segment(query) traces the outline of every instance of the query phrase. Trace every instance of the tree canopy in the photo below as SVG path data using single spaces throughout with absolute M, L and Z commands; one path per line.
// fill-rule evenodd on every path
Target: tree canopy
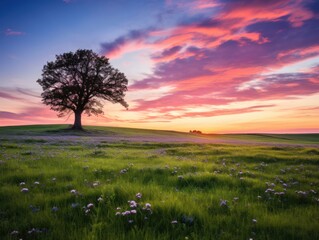
M 42 69 L 42 77 L 36 81 L 42 86 L 43 92 L 41 95 L 43 103 L 50 106 L 52 110 L 59 112 L 58 116 L 61 117 L 73 112 L 75 117 L 73 129 L 82 129 L 81 118 L 82 112 L 89 116 L 103 114 L 103 105 L 101 100 L 106 100 L 115 103 L 119 103 L 128 109 L 128 105 L 124 99 L 127 88 L 128 81 L 124 74 L 111 66 L 108 59 L 95 53 L 91 50 L 85 50 L 79 49 L 75 53 L 71 52 L 57 55 L 55 61 L 49 62 Z

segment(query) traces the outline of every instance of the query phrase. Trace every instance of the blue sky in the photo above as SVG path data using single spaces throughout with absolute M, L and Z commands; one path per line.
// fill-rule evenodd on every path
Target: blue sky
M 160 1 L 126 1 L 76 0 L 67 2 L 60 0 L 34 0 L 30 1 L 20 0 L 5 0 L 0 2 L 0 28 L 2 33 L 0 37 L 0 63 L 1 67 L 0 78 L 0 86 L 11 86 L 13 82 L 21 87 L 25 86 L 25 82 L 31 83 L 32 78 L 34 81 L 39 77 L 43 65 L 49 60 L 53 60 L 55 55 L 69 51 L 74 51 L 80 48 L 88 48 L 98 52 L 102 42 L 108 42 L 132 29 L 138 28 L 142 28 L 148 25 L 153 25 L 164 4 Z M 17 33 L 12 35 L 5 35 L 8 29 Z M 34 83 L 35 88 L 39 87 Z

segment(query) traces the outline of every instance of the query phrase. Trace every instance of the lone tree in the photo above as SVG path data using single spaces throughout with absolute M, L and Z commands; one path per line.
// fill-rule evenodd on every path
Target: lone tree
M 42 77 L 36 81 L 43 87 L 43 92 L 41 95 L 43 103 L 50 106 L 52 110 L 59 112 L 58 116 L 62 117 L 74 111 L 75 118 L 72 129 L 82 130 L 81 117 L 83 112 L 89 116 L 103 114 L 102 108 L 103 106 L 100 100 L 106 100 L 115 103 L 119 103 L 128 109 L 128 105 L 124 99 L 127 88 L 128 81 L 124 74 L 113 68 L 106 57 L 98 55 L 91 50 L 80 50 L 74 52 L 65 53 L 56 56 L 56 60 L 52 62 L 48 62 L 43 68 L 42 73 Z

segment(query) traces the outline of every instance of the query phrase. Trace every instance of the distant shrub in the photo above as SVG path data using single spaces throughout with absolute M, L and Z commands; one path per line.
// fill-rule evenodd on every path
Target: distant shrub
M 190 130 L 189 132 L 193 134 L 202 134 L 202 132 L 198 130 Z

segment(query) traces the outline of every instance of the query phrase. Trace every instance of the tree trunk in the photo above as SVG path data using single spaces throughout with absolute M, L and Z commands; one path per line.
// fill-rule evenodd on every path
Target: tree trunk
M 74 112 L 75 114 L 74 124 L 72 128 L 72 129 L 77 130 L 83 130 L 81 122 L 81 117 L 82 111 L 76 111 Z

